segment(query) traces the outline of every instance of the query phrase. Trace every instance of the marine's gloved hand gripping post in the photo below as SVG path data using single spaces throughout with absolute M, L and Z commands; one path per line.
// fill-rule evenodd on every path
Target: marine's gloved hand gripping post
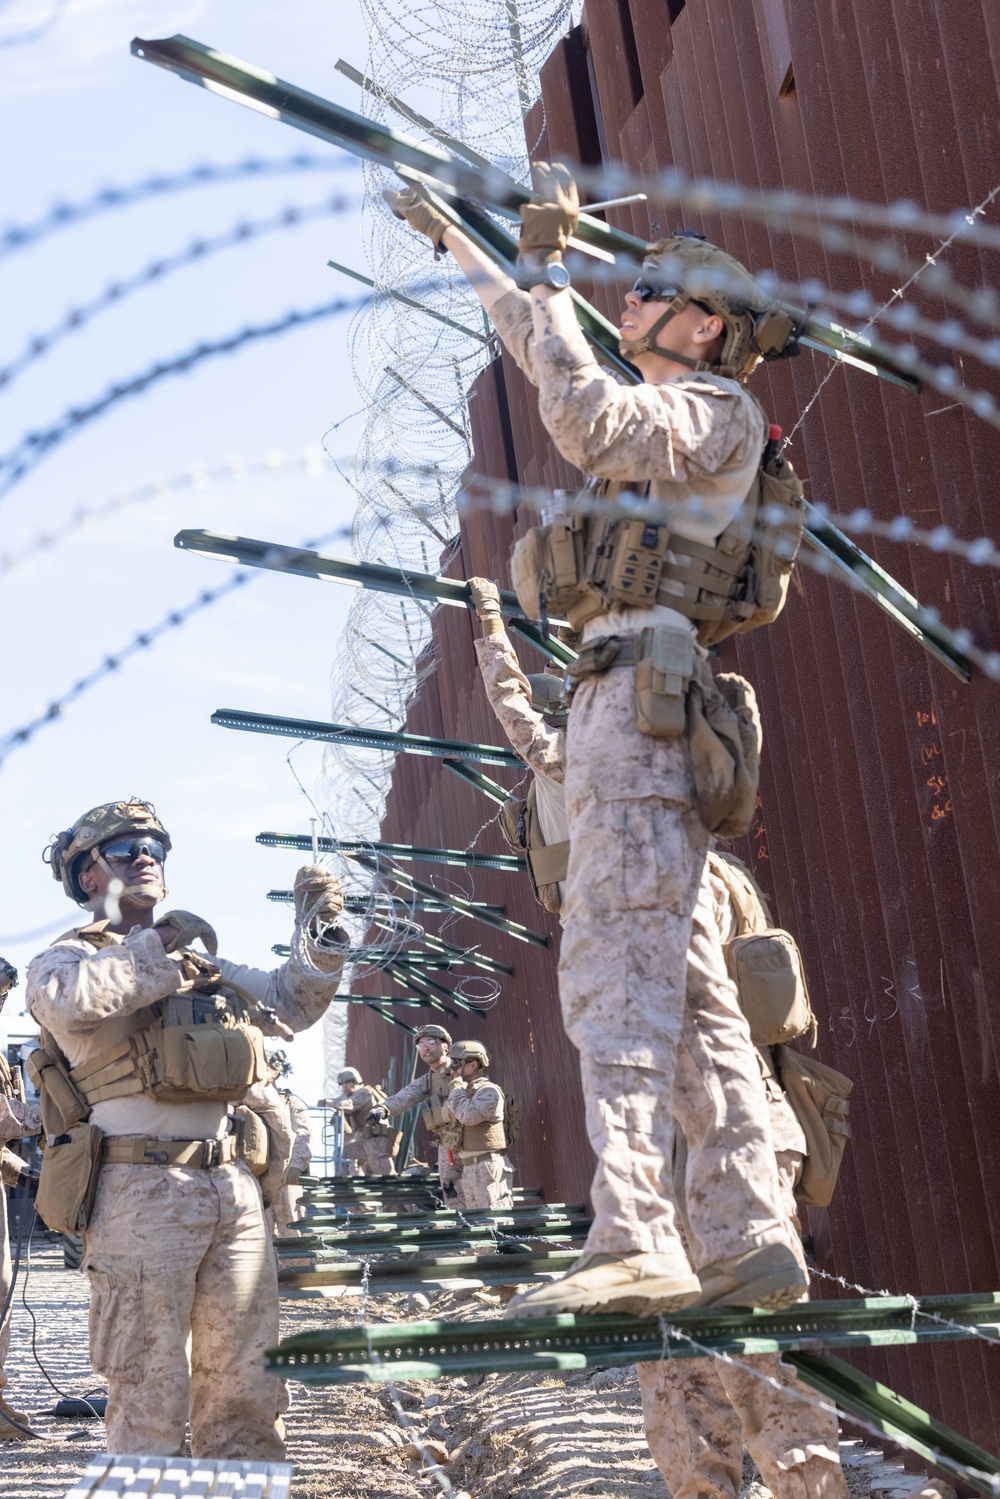
M 512 221 L 520 221 L 522 209 L 533 195 L 500 169 L 471 163 L 467 148 L 455 141 L 453 154 L 420 143 L 405 135 L 288 83 L 263 70 L 183 36 L 155 40 L 133 39 L 131 53 L 186 79 L 395 171 L 408 186 L 418 185 L 424 203 L 463 232 L 509 274 L 516 277 L 517 241 L 476 203 Z M 849 538 L 807 503 L 806 542 L 822 554 L 831 572 L 865 594 L 962 681 L 968 681 L 972 662 L 953 632 L 929 618 L 917 600 L 889 576 Z M 864 369 L 917 393 L 921 383 L 895 360 L 891 350 L 869 343 L 793 308 L 786 309 L 800 333 L 797 342 Z M 625 265 L 639 266 L 650 248 L 644 240 L 616 229 L 583 211 L 569 244 L 582 250 L 592 249 Z M 581 327 L 600 360 L 626 379 L 639 382 L 638 371 L 620 356 L 618 330 L 575 291 L 570 291 Z

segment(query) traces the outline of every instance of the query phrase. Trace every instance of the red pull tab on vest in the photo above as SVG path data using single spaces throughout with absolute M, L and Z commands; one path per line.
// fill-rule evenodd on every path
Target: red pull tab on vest
M 769 426 L 768 438 L 770 442 L 779 442 L 783 434 L 781 426 L 772 422 Z

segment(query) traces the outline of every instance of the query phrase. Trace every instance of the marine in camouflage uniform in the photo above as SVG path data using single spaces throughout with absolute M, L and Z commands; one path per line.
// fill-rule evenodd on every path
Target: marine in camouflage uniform
M 427 1065 L 427 1071 L 384 1100 L 374 1113 L 385 1118 L 395 1117 L 413 1108 L 419 1108 L 421 1121 L 437 1147 L 438 1169 L 441 1184 L 447 1197 L 454 1196 L 464 1167 L 455 1150 L 461 1134 L 446 1105 L 457 1070 L 450 1056 L 451 1036 L 442 1026 L 428 1024 L 417 1028 L 414 1033 L 419 1056 Z
M 500 1209 L 513 1207 L 512 1182 L 513 1168 L 506 1155 L 505 1098 L 501 1088 L 485 1076 L 490 1060 L 485 1048 L 479 1042 L 458 1042 L 452 1048 L 452 1060 L 458 1064 L 458 1074 L 449 1093 L 448 1109 L 462 1130 L 456 1153 L 462 1164 L 462 1173 L 458 1188 L 459 1206 L 468 1209 Z
M 257 1180 L 235 1156 L 226 1103 L 213 1100 L 171 1101 L 141 1091 L 93 1102 L 88 1121 L 105 1133 L 105 1158 L 84 1240 L 84 1263 L 91 1284 L 90 1351 L 95 1372 L 108 1382 L 107 1441 L 111 1452 L 174 1456 L 183 1452 L 188 1421 L 194 1457 L 277 1460 L 285 1454 L 279 1411 L 285 1403 L 280 1380 L 263 1372 L 263 1354 L 279 1337 L 276 1265 Z M 163 860 L 171 842 L 151 807 L 138 801 L 97 807 L 53 841 L 49 859 L 67 894 L 99 918 L 56 940 L 28 965 L 26 1005 L 74 1069 L 92 1061 L 148 1027 L 151 1006 L 175 993 L 186 965 L 216 971 L 189 948 L 198 936 L 215 952 L 212 927 L 189 913 L 172 911 L 153 925 L 153 907 L 164 898 Z M 339 884 L 327 870 L 306 866 L 295 879 L 296 927 L 289 960 L 270 972 L 218 959 L 222 982 L 259 1005 L 260 1028 L 277 1035 L 307 1029 L 322 1016 L 339 983 L 349 936 L 335 923 L 344 903 Z M 174 1148 L 192 1157 L 186 1164 L 169 1164 Z
M 368 1123 L 369 1117 L 384 1101 L 384 1095 L 375 1085 L 364 1085 L 360 1074 L 354 1067 L 340 1071 L 337 1080 L 343 1089 L 341 1095 L 330 1101 L 330 1106 L 340 1111 L 344 1121 L 344 1137 L 342 1149 L 342 1176 L 392 1176 L 397 1173 L 391 1149 L 393 1132 L 382 1122 Z
M 13 1269 L 9 1236 L 7 1188 L 25 1182 L 24 1163 L 16 1153 L 2 1148 L 2 1143 L 40 1134 L 42 1126 L 37 1102 L 25 1102 L 23 1085 L 18 1068 L 11 1069 L 4 1054 L 0 1050 L 0 1148 L 2 1152 L 0 1195 L 0 1338 L 0 1441 L 25 1439 L 31 1434 L 28 1415 L 9 1405 L 4 1394 L 8 1383 L 5 1366 L 9 1350 L 12 1307 L 2 1316 L 12 1286 Z M 9 992 L 17 983 L 17 971 L 0 957 L 0 1011 Z M 22 1201 L 22 1211 L 28 1205 Z
M 299 1217 L 299 1204 L 302 1193 L 300 1178 L 308 1170 L 312 1157 L 312 1124 L 309 1109 L 303 1100 L 287 1089 L 278 1089 L 286 1105 L 293 1136 L 292 1151 L 283 1187 L 279 1191 L 275 1204 L 276 1231 L 280 1234 L 297 1235 L 301 1232 L 294 1226 Z
M 673 1499 L 737 1499 L 742 1487 L 742 1454 L 746 1444 L 773 1499 L 847 1499 L 848 1490 L 840 1462 L 838 1420 L 834 1412 L 820 1408 L 817 1395 L 799 1382 L 794 1370 L 775 1354 L 757 1356 L 730 1364 L 718 1359 L 679 1360 L 637 1364 L 645 1430 L 650 1449 Z M 795 1195 L 806 1150 L 806 1139 L 771 1065 L 770 1047 L 759 1053 L 761 1091 L 766 1097 L 771 1123 L 785 1226 L 803 1271 L 807 1274 Z M 710 868 L 707 881 L 712 897 L 712 914 L 723 943 L 737 935 L 736 915 L 725 883 Z M 691 1175 L 685 1139 L 678 1136 L 674 1170 L 677 1200 L 692 1261 L 698 1264 L 698 1243 L 685 1208 L 685 1178 Z
M 598 1163 L 592 1189 L 594 1220 L 583 1255 L 564 1280 L 519 1295 L 506 1308 L 510 1315 L 613 1311 L 648 1314 L 694 1303 L 784 1306 L 805 1288 L 783 1223 L 767 1107 L 755 1084 L 758 1068 L 702 890 L 709 834 L 698 812 L 686 738 L 655 738 L 638 731 L 634 710 L 635 666 L 625 665 L 588 678 L 576 689 L 568 729 L 565 791 L 570 847 L 559 974 L 563 1023 L 580 1056 L 588 1135 Z M 759 469 L 768 429 L 760 409 L 735 376 L 751 369 L 748 316 L 709 288 L 694 298 L 662 281 L 652 263 L 626 298 L 621 323 L 622 352 L 638 367 L 645 384 L 622 385 L 598 364 L 577 323 L 560 256 L 576 226 L 578 198 L 563 169 L 549 168 L 537 175 L 544 190 L 522 212 L 521 290 L 416 193 L 386 194 L 394 211 L 454 257 L 473 283 L 505 346 L 539 392 L 539 414 L 561 455 L 589 476 L 648 488 L 651 497 L 672 507 L 671 530 L 677 537 L 709 548 L 740 510 Z M 691 952 L 704 1008 L 725 1015 L 743 1110 L 740 1139 L 726 1166 L 704 1181 L 700 1231 L 715 1255 L 698 1280 L 681 1240 L 670 1173 L 672 1118 Z M 583 645 L 661 625 L 695 636 L 687 616 L 661 602 L 648 609 L 607 610 L 583 624 Z M 746 270 L 709 245 L 713 261 L 755 292 Z

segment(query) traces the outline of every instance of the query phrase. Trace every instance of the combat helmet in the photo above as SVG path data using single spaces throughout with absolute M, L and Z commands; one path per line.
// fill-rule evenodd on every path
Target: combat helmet
M 346 1068 L 337 1073 L 337 1082 L 341 1085 L 348 1081 L 352 1081 L 358 1084 L 362 1084 L 362 1077 L 359 1071 L 354 1068 Z
M 86 813 L 68 829 L 54 835 L 43 856 L 50 866 L 55 879 L 61 882 L 66 894 L 81 906 L 87 906 L 87 898 L 77 882 L 82 856 L 119 836 L 131 833 L 153 835 L 163 844 L 165 852 L 170 852 L 171 842 L 169 835 L 159 820 L 152 804 L 135 799 L 96 806 Z
M 564 696 L 564 678 L 548 672 L 529 674 L 527 678 L 531 691 L 531 705 L 536 711 L 541 713 L 546 722 L 554 727 L 565 727 L 568 721 L 568 709 Z
M 428 1024 L 415 1028 L 413 1033 L 416 1040 L 427 1038 L 439 1040 L 446 1044 L 450 1047 L 452 1042 L 451 1034 L 444 1027 L 434 1024 Z
M 482 1043 L 475 1041 L 458 1041 L 451 1048 L 451 1059 L 460 1064 L 467 1060 L 474 1059 L 479 1061 L 484 1069 L 489 1068 L 490 1060 L 487 1050 Z
M 733 378 L 746 378 L 761 361 L 797 352 L 802 326 L 785 306 L 767 299 L 744 265 L 705 238 L 690 231 L 681 231 L 652 245 L 642 263 L 640 283 L 664 294 L 673 293 L 662 316 L 642 339 L 620 341 L 620 353 L 628 360 L 647 352 L 660 353 L 699 372 L 710 372 Z M 692 301 L 721 318 L 724 324 L 723 345 L 715 361 L 696 361 L 659 345 L 655 340 L 668 323 Z

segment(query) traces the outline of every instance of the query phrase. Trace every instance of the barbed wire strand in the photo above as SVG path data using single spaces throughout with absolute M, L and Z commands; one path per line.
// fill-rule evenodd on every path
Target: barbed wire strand
M 0 228 L 0 262 L 52 235 L 108 213 L 133 206 L 140 202 L 203 186 L 215 186 L 251 179 L 259 180 L 302 172 L 355 170 L 357 161 L 341 152 L 319 157 L 300 152 L 283 158 L 248 158 L 241 162 L 226 164 L 200 164 L 179 172 L 151 176 L 125 186 L 113 185 L 98 189 L 89 197 L 75 202 L 57 202 L 39 219 Z

